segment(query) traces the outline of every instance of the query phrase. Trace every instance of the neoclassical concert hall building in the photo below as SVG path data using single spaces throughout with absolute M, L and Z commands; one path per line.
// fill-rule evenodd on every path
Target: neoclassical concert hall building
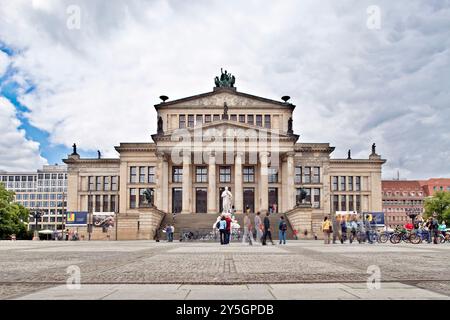
M 122 143 L 115 147 L 119 158 L 101 158 L 82 158 L 76 150 L 64 160 L 68 167 L 68 186 L 67 211 L 104 212 L 116 212 L 116 230 L 112 237 L 122 240 L 129 239 L 153 239 L 156 230 L 161 224 L 174 223 L 177 230 L 200 226 L 199 221 L 206 221 L 204 226 L 211 226 L 222 209 L 221 194 L 225 187 L 230 188 L 237 218 L 245 211 L 252 213 L 270 211 L 274 217 L 287 216 L 291 230 L 321 236 L 320 227 L 323 217 L 339 211 L 382 212 L 381 183 L 381 172 L 384 161 L 376 152 L 374 144 L 368 143 L 367 159 L 352 159 L 350 150 L 347 158 L 339 159 L 331 158 L 334 148 L 327 143 L 304 143 L 293 127 L 293 112 L 296 106 L 289 102 L 290 98 L 285 96 L 278 101 L 236 91 L 234 76 L 226 72 L 216 77 L 213 91 L 171 101 L 165 96 L 159 97 L 162 101 L 154 106 L 157 113 L 157 131 L 148 141 L 139 143 Z M 102 234 L 95 234 L 94 239 L 102 239 Z

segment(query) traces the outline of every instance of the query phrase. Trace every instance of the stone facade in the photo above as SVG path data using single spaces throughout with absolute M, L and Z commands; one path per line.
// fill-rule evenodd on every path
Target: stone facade
M 117 239 L 153 239 L 154 232 L 166 215 L 208 214 L 217 216 L 221 209 L 221 192 L 225 186 L 231 189 L 236 213 L 263 211 L 286 213 L 292 228 L 302 233 L 306 230 L 320 235 L 320 226 L 324 216 L 337 211 L 381 211 L 381 166 L 386 161 L 374 152 L 366 159 L 330 159 L 334 148 L 327 143 L 302 143 L 292 129 L 292 114 L 295 107 L 292 103 L 271 100 L 239 92 L 234 88 L 216 88 L 211 92 L 172 101 L 164 101 L 155 106 L 158 118 L 158 132 L 152 136 L 153 142 L 135 143 L 122 143 L 115 148 L 121 157 L 114 159 L 83 159 L 76 152 L 64 160 L 68 167 L 68 211 L 113 211 L 117 213 Z M 113 177 L 117 180 L 113 191 L 111 183 Z M 150 204 L 144 194 L 148 188 Z

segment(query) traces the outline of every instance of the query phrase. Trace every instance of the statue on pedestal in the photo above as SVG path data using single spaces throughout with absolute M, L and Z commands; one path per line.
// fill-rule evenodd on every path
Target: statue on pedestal
M 221 195 L 223 207 L 223 213 L 226 214 L 231 213 L 232 203 L 232 195 L 227 186 L 225 189 L 222 193 Z

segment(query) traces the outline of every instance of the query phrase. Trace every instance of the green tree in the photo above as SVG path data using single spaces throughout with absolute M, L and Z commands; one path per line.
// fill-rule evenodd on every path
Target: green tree
M 0 239 L 8 239 L 12 234 L 16 234 L 17 238 L 28 238 L 27 224 L 29 217 L 29 212 L 26 208 L 21 205 L 14 203 L 14 192 L 6 190 L 3 184 L 0 183 Z
M 428 217 L 435 213 L 436 213 L 439 221 L 446 220 L 446 222 L 450 222 L 450 192 L 438 191 L 431 197 L 426 199 L 424 204 L 425 210 L 425 216 Z

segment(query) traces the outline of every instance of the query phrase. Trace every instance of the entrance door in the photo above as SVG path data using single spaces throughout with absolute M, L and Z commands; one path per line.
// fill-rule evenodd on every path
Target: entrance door
M 221 198 L 222 193 L 225 189 L 224 187 L 220 187 L 219 190 L 219 212 L 222 213 L 223 211 L 223 205 L 222 196 Z M 228 187 L 228 189 L 231 193 L 232 192 L 231 187 Z
M 255 212 L 254 207 L 254 188 L 244 188 L 243 191 L 243 209 L 245 213 L 248 205 L 249 208 L 251 213 Z
M 196 213 L 206 213 L 207 211 L 207 188 L 196 188 Z
M 172 191 L 172 213 L 180 213 L 182 210 L 182 188 L 173 188 Z
M 268 207 L 270 212 L 273 213 L 277 213 L 278 211 L 278 188 L 269 188 L 269 192 L 268 199 L 269 200 Z

